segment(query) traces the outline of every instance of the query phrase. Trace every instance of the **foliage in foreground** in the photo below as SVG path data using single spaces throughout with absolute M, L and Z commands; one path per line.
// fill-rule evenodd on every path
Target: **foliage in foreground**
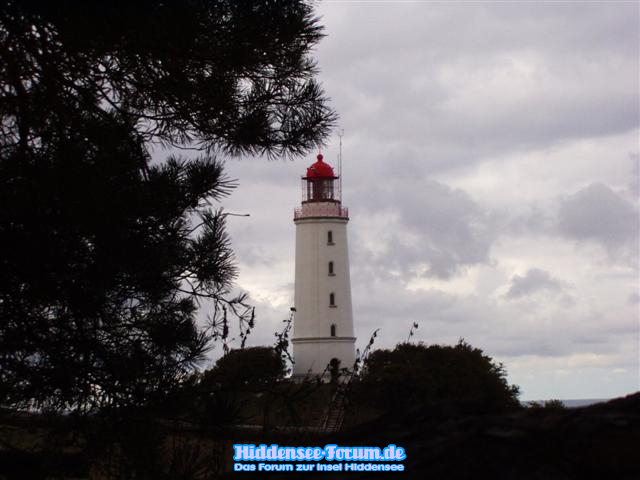
M 233 349 L 217 361 L 215 367 L 203 373 L 200 384 L 201 388 L 218 389 L 233 389 L 258 391 L 283 379 L 286 373 L 286 365 L 281 356 L 272 347 L 258 346 L 241 349 Z
M 243 298 L 234 298 L 229 292 L 235 273 L 233 255 L 224 229 L 225 215 L 209 208 L 234 186 L 224 176 L 221 165 L 210 153 L 298 155 L 317 145 L 328 133 L 335 118 L 315 77 L 316 69 L 310 51 L 323 35 L 310 3 L 302 1 L 108 1 L 104 2 L 9 0 L 0 5 L 0 273 L 0 405 L 90 413 L 158 402 L 175 390 L 205 353 L 210 342 L 228 334 L 228 313 L 249 321 Z M 172 157 L 164 162 L 151 157 L 152 146 L 160 145 L 203 150 L 207 154 L 190 160 Z M 209 328 L 202 329 L 195 321 L 200 306 L 211 307 Z
M 517 386 L 510 386 L 506 379 L 506 373 L 502 364 L 497 364 L 480 350 L 461 340 L 456 346 L 414 344 L 406 343 L 399 344 L 392 350 L 376 350 L 369 355 L 359 383 L 356 389 L 356 402 L 389 412 L 397 412 L 413 407 L 438 404 L 464 404 L 483 411 L 497 411 L 519 406 L 518 398 L 519 390 Z
M 260 346 L 231 350 L 218 360 L 214 367 L 196 375 L 197 380 L 192 391 L 191 397 L 188 401 L 191 418 L 200 423 L 208 425 L 224 425 L 240 423 L 250 416 L 247 412 L 247 406 L 256 403 L 256 395 L 264 401 L 273 393 L 286 374 L 285 362 L 273 347 Z
M 25 404 L 54 409 L 74 408 L 85 412 L 100 408 L 138 405 L 169 392 L 206 351 L 209 334 L 195 327 L 196 298 L 221 298 L 235 273 L 232 254 L 224 228 L 225 217 L 207 210 L 206 203 L 227 193 L 229 185 L 219 163 L 203 158 L 188 163 L 176 158 L 142 172 L 139 165 L 147 162 L 145 151 L 127 129 L 108 119 L 87 118 L 70 127 L 63 142 L 47 144 L 48 152 L 31 153 L 28 160 L 16 153 L 0 162 L 0 201 L 5 207 L 0 214 L 0 234 L 5 248 L 2 256 L 3 274 L 0 283 L 0 392 L 7 404 Z M 97 148 L 87 153 L 87 144 Z
M 526 402 L 525 406 L 530 409 L 535 410 L 558 411 L 562 411 L 568 409 L 565 405 L 561 400 L 557 399 L 551 399 L 547 400 L 538 402 L 536 401 Z

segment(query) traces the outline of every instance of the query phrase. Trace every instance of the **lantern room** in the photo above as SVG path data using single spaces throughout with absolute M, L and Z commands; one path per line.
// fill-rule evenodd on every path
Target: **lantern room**
M 315 202 L 340 202 L 340 188 L 339 177 L 334 174 L 333 168 L 329 164 L 324 162 L 322 154 L 318 154 L 316 162 L 307 168 L 306 176 L 302 176 L 302 203 Z

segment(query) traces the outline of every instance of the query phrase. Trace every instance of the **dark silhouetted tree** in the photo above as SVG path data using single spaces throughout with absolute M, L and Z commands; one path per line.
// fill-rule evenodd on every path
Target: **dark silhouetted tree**
M 187 416 L 202 424 L 211 425 L 220 425 L 237 423 L 246 420 L 247 405 L 253 405 L 253 409 L 269 411 L 269 405 L 273 400 L 273 393 L 287 372 L 285 361 L 275 348 L 259 346 L 231 350 L 218 360 L 213 368 L 196 375 L 197 380 L 192 390 L 193 394 L 185 397 L 186 401 L 182 409 L 187 411 Z M 253 394 L 259 394 L 258 398 Z
M 40 138 L 50 131 L 52 123 L 62 123 L 79 112 L 116 112 L 132 126 L 143 139 L 178 145 L 220 150 L 230 153 L 300 154 L 317 145 L 332 127 L 335 115 L 327 106 L 323 92 L 314 78 L 316 67 L 308 52 L 323 37 L 309 1 L 172 0 L 161 2 L 156 0 L 89 2 L 78 0 L 45 1 L 9 0 L 0 5 L 0 66 L 2 147 L 38 147 Z
M 2 240 L 0 292 L 0 351 L 2 395 L 8 404 L 34 401 L 39 407 L 93 409 L 100 407 L 149 401 L 149 395 L 165 394 L 203 355 L 211 332 L 199 331 L 194 324 L 198 298 L 210 298 L 224 306 L 228 287 L 235 274 L 232 254 L 224 228 L 225 217 L 205 208 L 205 202 L 222 197 L 231 186 L 218 163 L 206 158 L 186 162 L 173 157 L 161 165 L 149 166 L 143 174 L 139 165 L 147 162 L 147 154 L 129 128 L 104 118 L 86 118 L 70 127 L 65 139 L 45 154 L 31 154 L 29 164 L 9 155 L 0 162 L 0 204 L 0 236 Z
M 525 405 L 528 408 L 535 410 L 560 411 L 565 410 L 567 408 L 561 400 L 555 399 L 551 399 L 544 401 L 538 402 L 536 401 L 526 402 Z
M 218 389 L 259 390 L 284 378 L 286 371 L 286 365 L 284 360 L 274 348 L 259 346 L 232 350 L 218 360 L 213 368 L 204 372 L 200 384 L 203 389 Z
M 246 319 L 250 314 L 243 297 L 233 298 L 229 292 L 235 273 L 233 256 L 225 230 L 225 214 L 211 207 L 234 187 L 212 153 L 290 155 L 303 153 L 326 137 L 335 118 L 314 78 L 316 71 L 309 52 L 322 35 L 309 2 L 174 1 L 106 2 L 12 0 L 0 4 L 0 366 L 0 404 L 93 412 L 101 408 L 141 405 L 170 394 L 203 356 L 212 338 L 227 337 L 231 313 Z M 150 148 L 157 144 L 207 150 L 203 156 L 151 162 Z M 212 311 L 210 328 L 197 327 L 195 316 L 201 301 L 208 301 Z
M 507 383 L 505 370 L 501 364 L 497 364 L 480 350 L 461 340 L 457 345 L 452 346 L 403 343 L 396 346 L 394 350 L 376 350 L 368 356 L 357 390 L 358 399 L 378 408 L 398 412 L 415 406 L 449 403 L 465 404 L 484 411 L 496 411 L 518 406 L 518 388 Z

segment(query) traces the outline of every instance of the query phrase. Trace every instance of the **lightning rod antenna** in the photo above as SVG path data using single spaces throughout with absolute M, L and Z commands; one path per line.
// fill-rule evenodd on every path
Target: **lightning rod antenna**
M 338 163 L 339 177 L 340 197 L 340 201 L 342 201 L 342 146 L 342 138 L 344 134 L 344 129 L 340 129 L 340 131 L 338 135 L 339 137 L 339 148 Z

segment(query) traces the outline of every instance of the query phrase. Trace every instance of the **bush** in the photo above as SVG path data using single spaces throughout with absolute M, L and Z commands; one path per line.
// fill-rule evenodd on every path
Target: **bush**
M 561 400 L 555 399 L 548 400 L 539 402 L 533 401 L 525 403 L 527 407 L 533 410 L 537 410 L 558 411 L 566 410 L 566 406 Z
M 203 388 L 243 390 L 254 390 L 276 382 L 282 379 L 286 372 L 286 366 L 283 360 L 272 347 L 252 347 L 241 349 L 232 350 L 218 360 L 214 368 L 204 372 L 201 384 Z
M 200 379 L 196 387 L 196 400 L 191 414 L 195 414 L 198 420 L 208 425 L 224 425 L 240 423 L 255 415 L 267 410 L 270 396 L 264 394 L 273 391 L 274 386 L 287 374 L 285 362 L 274 348 L 262 346 L 232 350 L 218 360 L 214 367 L 199 375 Z
M 396 346 L 394 350 L 376 350 L 368 358 L 356 392 L 360 401 L 373 407 L 392 412 L 406 411 L 410 407 L 448 403 L 471 405 L 477 410 L 488 411 L 497 411 L 519 406 L 518 398 L 519 390 L 517 386 L 510 386 L 506 379 L 506 372 L 502 364 L 497 364 L 480 350 L 461 340 L 456 346 L 431 345 L 403 343 Z

